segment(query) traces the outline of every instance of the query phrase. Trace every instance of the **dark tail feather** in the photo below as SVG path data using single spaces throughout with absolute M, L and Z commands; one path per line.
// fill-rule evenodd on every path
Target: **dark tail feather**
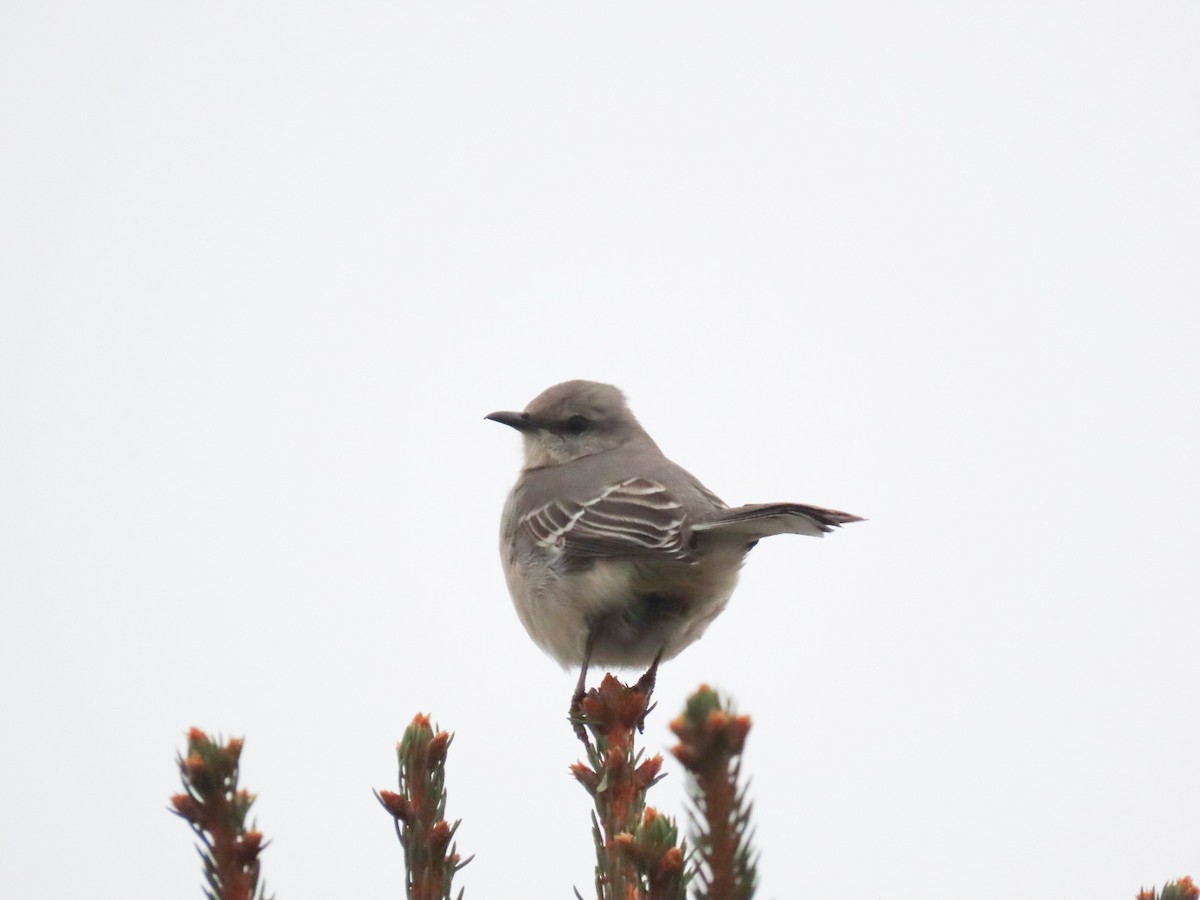
M 774 503 L 749 505 L 717 511 L 691 526 L 694 532 L 711 532 L 749 537 L 755 539 L 775 534 L 788 533 L 821 536 L 844 524 L 863 521 L 862 517 L 845 512 L 793 503 Z

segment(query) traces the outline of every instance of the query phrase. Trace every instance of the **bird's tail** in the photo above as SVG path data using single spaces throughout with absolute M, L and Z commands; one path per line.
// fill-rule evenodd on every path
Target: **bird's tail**
M 735 508 L 716 511 L 692 525 L 692 532 L 711 532 L 722 535 L 735 535 L 753 540 L 776 534 L 789 533 L 821 537 L 840 525 L 864 520 L 859 516 L 840 511 L 792 503 L 749 504 Z

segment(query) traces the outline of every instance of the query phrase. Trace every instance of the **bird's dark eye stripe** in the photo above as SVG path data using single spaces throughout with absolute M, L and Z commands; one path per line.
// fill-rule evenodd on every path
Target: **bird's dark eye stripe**
M 573 415 L 566 420 L 565 426 L 565 430 L 571 433 L 579 434 L 588 429 L 591 423 L 588 418 L 582 415 Z

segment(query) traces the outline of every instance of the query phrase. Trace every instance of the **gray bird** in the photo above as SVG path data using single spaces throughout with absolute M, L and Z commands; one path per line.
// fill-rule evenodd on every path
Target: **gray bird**
M 645 677 L 651 690 L 658 662 L 672 658 L 700 637 L 729 601 L 745 556 L 760 538 L 783 533 L 822 536 L 837 526 L 862 519 L 849 513 L 793 503 L 756 504 L 730 508 L 688 472 L 665 457 L 628 408 L 622 392 L 612 385 L 574 379 L 551 387 L 530 402 L 524 412 L 494 412 L 485 418 L 516 428 L 524 438 L 524 467 L 503 508 L 500 549 L 507 584 L 520 620 L 535 643 L 565 667 L 582 666 L 571 711 L 577 712 L 589 665 L 651 667 Z

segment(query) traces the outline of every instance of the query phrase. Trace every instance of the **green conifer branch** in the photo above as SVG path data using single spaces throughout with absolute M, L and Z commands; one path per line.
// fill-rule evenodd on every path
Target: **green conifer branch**
M 375 796 L 393 818 L 397 836 L 405 854 L 406 870 L 406 897 L 410 900 L 451 900 L 454 875 L 470 861 L 461 859 L 453 840 L 461 820 L 449 824 L 444 817 L 447 798 L 445 788 L 445 762 L 453 736 L 431 726 L 429 716 L 417 714 L 396 747 L 399 766 L 399 792 L 376 791 Z M 457 898 L 464 896 L 461 889 Z
M 236 738 L 222 744 L 219 739 L 215 741 L 197 727 L 188 732 L 187 753 L 176 758 L 185 792 L 171 797 L 172 811 L 189 823 L 199 841 L 197 849 L 202 860 L 206 884 L 205 897 L 213 900 L 265 900 L 265 883 L 259 886 L 260 868 L 259 854 L 268 845 L 252 823 L 247 831 L 246 819 L 256 796 L 239 788 L 239 764 L 243 741 Z
M 671 723 L 672 730 L 681 741 L 672 751 L 691 776 L 693 840 L 697 850 L 693 866 L 697 900 L 750 900 L 755 893 L 757 852 L 752 848 L 751 808 L 745 789 L 740 787 L 740 759 L 751 724 L 748 716 L 737 716 L 716 692 L 704 685 L 688 700 L 683 714 Z
M 663 760 L 659 754 L 644 760 L 634 741 L 648 711 L 648 688 L 640 683 L 628 687 L 610 674 L 582 700 L 582 721 L 593 737 L 586 750 L 587 761 L 574 764 L 570 771 L 594 800 L 593 835 L 596 852 L 595 884 L 598 900 L 685 900 L 687 880 L 685 871 L 686 847 L 679 843 L 676 823 L 646 805 L 646 791 L 658 781 Z

